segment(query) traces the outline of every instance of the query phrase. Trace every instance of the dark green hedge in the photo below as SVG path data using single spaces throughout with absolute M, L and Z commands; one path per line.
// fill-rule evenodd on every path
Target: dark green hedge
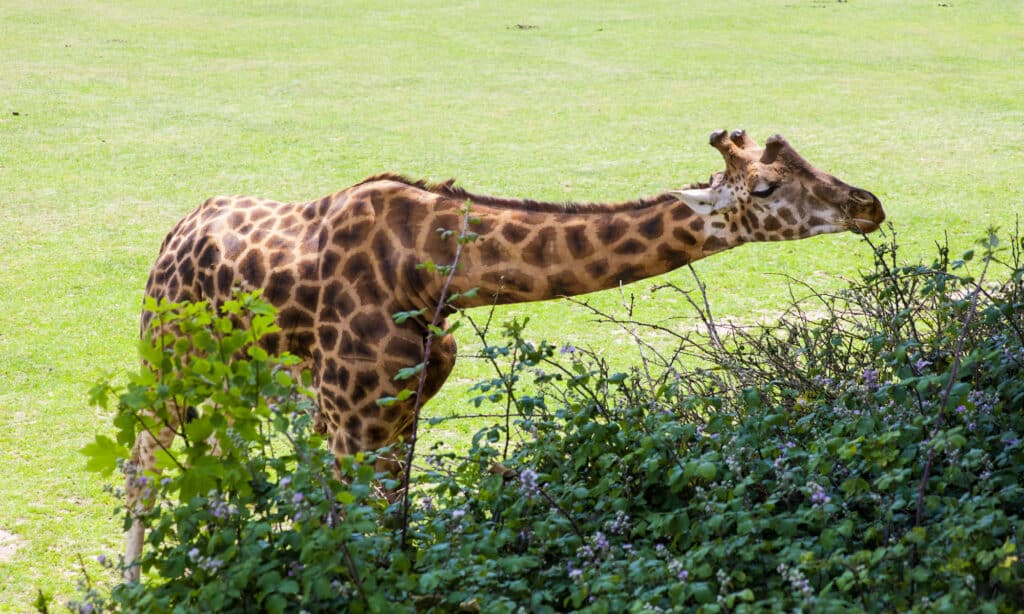
M 705 325 L 701 334 L 650 324 L 676 341 L 675 350 L 645 348 L 638 367 L 624 374 L 609 369 L 600 355 L 580 349 L 527 342 L 520 322 L 507 325 L 505 337 L 483 349 L 496 367 L 494 379 L 477 384 L 479 405 L 509 416 L 477 434 L 467 455 L 419 453 L 405 527 L 399 510 L 375 498 L 371 456 L 344 460 L 335 481 L 331 459 L 309 427 L 308 400 L 287 393 L 293 384 L 272 359 L 253 351 L 243 363 L 215 358 L 244 316 L 259 300 L 240 298 L 233 318 L 164 306 L 162 316 L 222 332 L 202 335 L 206 364 L 198 365 L 161 347 L 177 384 L 140 376 L 123 388 L 97 387 L 96 400 L 117 399 L 118 441 L 101 437 L 87 449 L 95 468 L 111 470 L 139 428 L 138 412 L 174 395 L 208 395 L 226 377 L 235 396 L 219 398 L 220 410 L 257 419 L 232 428 L 210 410 L 188 427 L 193 443 L 219 437 L 224 452 L 212 463 L 202 445 L 187 447 L 161 480 L 150 482 L 155 502 L 141 584 L 119 584 L 108 591 L 94 578 L 72 608 L 162 611 L 204 609 L 278 611 L 799 611 L 1018 611 L 1024 608 L 1024 568 L 1018 557 L 1024 498 L 1024 293 L 1020 238 L 1003 245 L 991 234 L 974 253 L 952 262 L 944 249 L 931 265 L 900 265 L 894 242 L 876 249 L 876 268 L 834 297 L 807 289 L 772 326 L 745 328 L 717 326 L 700 300 L 691 301 Z M 228 354 L 250 346 L 258 335 L 242 332 Z M 608 318 L 643 337 L 645 325 Z

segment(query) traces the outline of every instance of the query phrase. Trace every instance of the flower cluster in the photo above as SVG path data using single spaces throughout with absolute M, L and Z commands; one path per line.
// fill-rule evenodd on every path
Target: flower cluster
M 861 379 L 861 383 L 865 389 L 871 392 L 878 390 L 879 386 L 879 373 L 877 369 L 867 368 L 862 372 Z
M 216 571 L 224 565 L 223 561 L 219 559 L 202 555 L 198 547 L 193 547 L 188 552 L 188 559 L 195 564 L 196 568 L 204 570 L 211 573 Z
M 607 555 L 610 551 L 610 543 L 602 531 L 596 531 L 587 543 L 577 549 L 576 554 L 578 558 L 584 561 L 595 561 Z
M 814 590 L 809 581 L 798 567 L 791 567 L 785 563 L 780 563 L 777 569 L 778 573 L 783 576 L 790 585 L 794 591 L 801 595 L 803 599 L 811 599 L 814 595 Z
M 531 469 L 527 468 L 522 470 L 519 474 L 519 489 L 525 498 L 532 499 L 540 494 L 540 486 L 538 482 L 538 474 Z
M 967 399 L 968 403 L 974 407 L 975 411 L 981 414 L 990 414 L 998 401 L 998 397 L 994 394 L 979 390 L 972 390 L 968 395 Z
M 218 491 L 210 491 L 207 497 L 209 511 L 212 516 L 219 520 L 223 520 L 238 513 L 238 508 L 234 504 L 230 504 L 223 500 Z
M 605 527 L 612 535 L 628 535 L 630 531 L 630 516 L 621 510 L 616 512 L 615 518 L 605 523 Z
M 831 502 L 831 498 L 826 492 L 822 486 L 813 482 L 808 485 L 810 492 L 810 500 L 815 507 L 821 507 Z

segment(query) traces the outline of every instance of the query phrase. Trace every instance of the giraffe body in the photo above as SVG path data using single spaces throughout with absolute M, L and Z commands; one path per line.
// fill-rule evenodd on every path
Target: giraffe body
M 165 239 L 147 284 L 146 295 L 175 302 L 207 300 L 216 305 L 230 298 L 234 288 L 263 289 L 263 296 L 277 308 L 281 331 L 263 340 L 267 351 L 295 353 L 312 372 L 319 408 L 317 428 L 326 433 L 336 456 L 378 448 L 410 435 L 414 419 L 412 399 L 383 408 L 375 402 L 416 384 L 392 379 L 396 371 L 422 362 L 428 321 L 442 299 L 443 278 L 420 267 L 421 263 L 452 264 L 458 242 L 438 230 L 458 230 L 468 201 L 477 240 L 464 244 L 450 292 L 478 289 L 476 296 L 461 298 L 458 307 L 544 300 L 596 291 L 664 273 L 714 253 L 748 242 L 797 239 L 828 232 L 875 230 L 885 217 L 878 199 L 812 167 L 781 137 L 771 137 L 761 149 L 743 131 L 712 133 L 711 142 L 724 156 L 727 168 L 704 183 L 634 201 L 615 204 L 564 205 L 470 194 L 449 182 L 432 185 L 389 174 L 373 176 L 349 188 L 308 203 L 281 203 L 245 197 L 211 199 L 180 221 Z M 437 393 L 454 366 L 457 348 L 450 335 L 433 339 L 421 404 Z M 134 465 L 151 471 L 155 449 L 168 445 L 174 434 L 168 428 L 154 437 L 140 436 L 132 455 Z M 141 527 L 131 529 L 126 561 L 133 562 L 141 551 Z M 396 324 L 391 314 L 422 309 L 427 315 Z M 143 313 L 143 332 L 150 316 Z

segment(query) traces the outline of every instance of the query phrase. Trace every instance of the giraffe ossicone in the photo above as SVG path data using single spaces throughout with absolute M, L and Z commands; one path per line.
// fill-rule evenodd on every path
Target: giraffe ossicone
M 886 218 L 879 201 L 872 193 L 849 185 L 809 164 L 782 136 L 773 136 L 761 147 L 743 131 L 717 131 L 709 141 L 724 157 L 726 168 L 703 182 L 633 201 L 613 204 L 560 204 L 474 194 L 449 182 L 430 184 L 387 173 L 370 177 L 341 191 L 310 202 L 281 203 L 249 197 L 212 198 L 184 218 L 166 236 L 147 283 L 146 296 L 177 302 L 207 300 L 216 305 L 229 299 L 235 287 L 262 288 L 264 297 L 278 309 L 279 333 L 264 338 L 265 350 L 296 354 L 311 371 L 319 409 L 317 424 L 336 456 L 376 449 L 410 435 L 415 417 L 413 398 L 382 407 L 376 400 L 396 396 L 416 383 L 393 379 L 398 370 L 422 362 L 429 322 L 424 315 L 395 322 L 391 314 L 435 309 L 442 300 L 442 278 L 418 265 L 425 262 L 452 263 L 458 242 L 437 229 L 458 230 L 467 201 L 471 208 L 477 240 L 464 244 L 449 291 L 463 294 L 458 307 L 545 300 L 597 291 L 661 274 L 713 254 L 748 242 L 791 240 L 840 231 L 871 232 Z M 457 348 L 450 334 L 432 341 L 420 405 L 436 394 L 454 366 Z M 176 425 L 170 424 L 154 436 L 144 432 L 135 443 L 130 464 L 135 470 L 154 471 L 156 450 L 170 445 Z M 142 549 L 142 524 L 136 520 L 129 532 L 126 564 L 136 561 Z M 140 495 L 129 480 L 129 510 Z M 150 315 L 143 313 L 142 330 L 147 331 Z M 399 465 L 385 462 L 381 468 L 396 471 Z M 126 577 L 137 577 L 137 569 L 129 569 Z

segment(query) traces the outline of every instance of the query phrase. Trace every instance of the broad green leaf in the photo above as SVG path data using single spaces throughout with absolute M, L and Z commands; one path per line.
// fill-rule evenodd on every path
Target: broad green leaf
M 79 452 L 88 457 L 86 468 L 90 471 L 97 472 L 108 477 L 117 467 L 117 461 L 121 459 L 127 459 L 129 454 L 128 449 L 104 435 L 95 435 L 95 441 L 83 447 Z

